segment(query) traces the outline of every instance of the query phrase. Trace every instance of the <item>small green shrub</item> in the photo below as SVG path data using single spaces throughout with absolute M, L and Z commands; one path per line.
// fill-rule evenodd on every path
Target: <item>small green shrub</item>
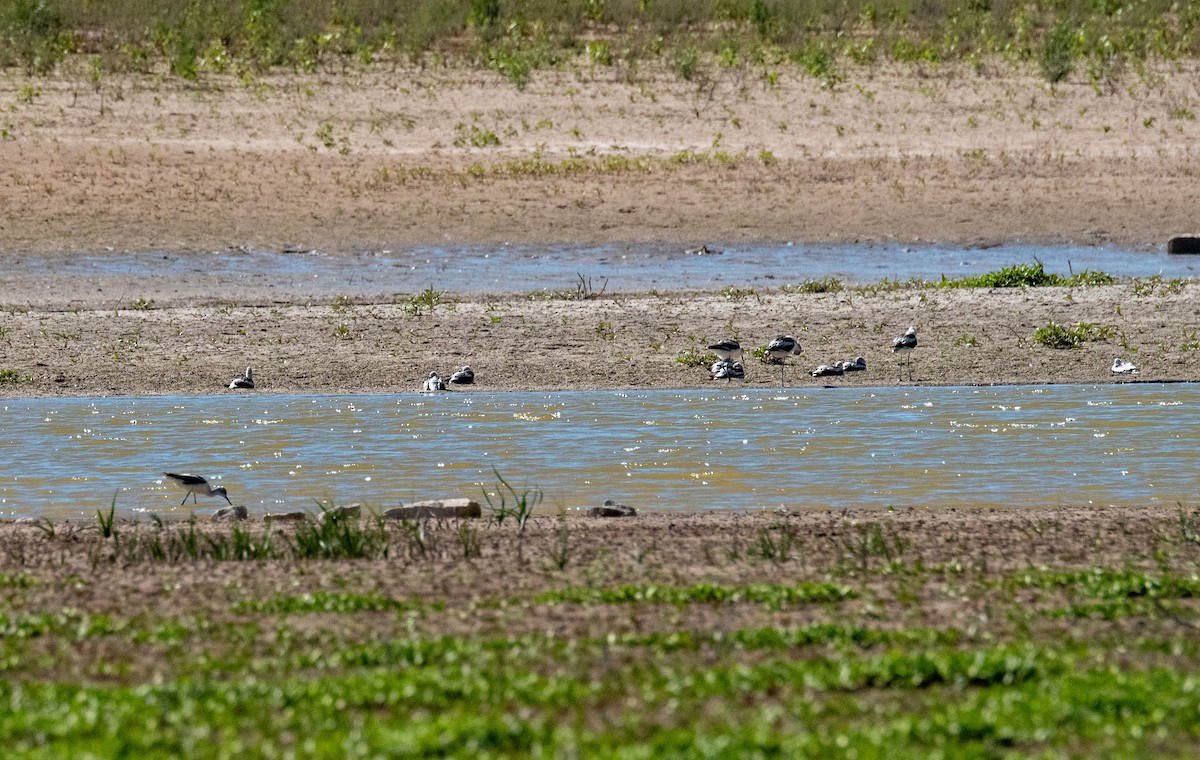
M 807 280 L 794 286 L 784 286 L 781 290 L 786 293 L 835 293 L 840 292 L 844 289 L 844 285 L 841 280 L 833 277 L 829 277 L 817 280 Z
M 708 367 L 717 361 L 717 356 L 709 352 L 702 352 L 692 347 L 677 355 L 674 361 L 688 367 Z
M 1054 349 L 1069 349 L 1077 347 L 1085 342 L 1105 340 L 1115 335 L 1115 330 L 1112 326 L 1096 325 L 1082 321 L 1073 328 L 1051 322 L 1037 329 L 1034 336 L 1034 341 Z
M 964 277 L 952 280 L 943 276 L 937 287 L 952 288 L 1013 288 L 1018 287 L 1083 286 L 1097 286 L 1110 285 L 1116 283 L 1116 278 L 1104 272 L 1087 270 L 1065 278 L 1059 275 L 1045 272 L 1044 266 L 1040 261 L 1032 264 L 1019 264 L 979 275 Z
M 1076 29 L 1067 21 L 1063 20 L 1045 35 L 1039 55 L 1038 62 L 1043 77 L 1049 82 L 1061 82 L 1074 70 L 1076 57 L 1075 44 Z

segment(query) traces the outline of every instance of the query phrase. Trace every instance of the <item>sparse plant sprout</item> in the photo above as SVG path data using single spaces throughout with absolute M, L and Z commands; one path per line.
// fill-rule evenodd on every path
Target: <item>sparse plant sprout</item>
M 436 290 L 431 286 L 420 293 L 410 297 L 405 305 L 405 312 L 413 316 L 421 316 L 427 312 L 432 313 L 440 305 L 453 305 L 457 300 L 448 296 L 445 292 Z
M 807 280 L 795 285 L 785 285 L 780 288 L 781 292 L 788 293 L 835 293 L 840 292 L 844 289 L 844 285 L 840 279 L 833 277 L 827 277 L 816 280 Z
M 536 488 L 526 489 L 519 494 L 493 466 L 493 472 L 499 483 L 495 492 L 496 502 L 485 489 L 484 497 L 492 513 L 492 520 L 497 525 L 502 525 L 506 519 L 511 517 L 517 525 L 520 533 L 524 533 L 527 522 L 544 497 L 542 491 Z
M 97 518 L 101 536 L 104 538 L 110 538 L 115 536 L 115 510 L 116 496 L 115 492 L 109 510 L 106 515 L 103 511 L 97 509 Z
M 728 300 L 739 301 L 750 297 L 754 298 L 758 301 L 762 301 L 755 288 L 741 288 L 733 286 L 727 286 L 720 291 L 720 295 Z
M 148 300 L 143 298 L 139 298 L 133 302 L 132 307 L 134 310 L 145 311 L 154 309 L 155 303 L 153 299 Z
M 1180 350 L 1186 352 L 1200 350 L 1200 341 L 1197 336 L 1197 330 L 1194 329 L 1190 331 L 1183 330 L 1183 341 L 1180 346 Z
M 977 347 L 978 343 L 976 337 L 973 335 L 964 334 L 955 339 L 953 342 L 953 347 Z
M 561 571 L 565 569 L 569 561 L 570 555 L 570 532 L 568 519 L 565 513 L 560 513 L 553 543 L 548 551 L 549 556 L 557 569 Z
M 614 340 L 616 335 L 614 326 L 611 320 L 600 320 L 594 328 L 595 334 L 603 340 L 610 341 Z
M 700 351 L 694 345 L 675 357 L 674 361 L 686 367 L 709 367 L 717 361 L 717 356 L 710 352 Z

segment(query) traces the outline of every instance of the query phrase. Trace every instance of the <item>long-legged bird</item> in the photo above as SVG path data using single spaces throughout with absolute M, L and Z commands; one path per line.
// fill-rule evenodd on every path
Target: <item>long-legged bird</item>
M 225 487 L 221 486 L 212 487 L 204 477 L 189 474 L 183 474 L 164 472 L 165 477 L 187 492 L 181 504 L 185 504 L 190 495 L 195 503 L 199 503 L 196 498 L 198 494 L 210 497 L 223 497 L 232 506 Z

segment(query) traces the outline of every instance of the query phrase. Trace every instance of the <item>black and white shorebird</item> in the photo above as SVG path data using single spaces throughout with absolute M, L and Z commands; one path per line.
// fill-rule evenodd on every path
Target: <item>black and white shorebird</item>
M 800 355 L 802 351 L 800 346 L 793 336 L 785 335 L 776 337 L 767 345 L 766 354 L 769 361 L 780 365 L 781 379 L 781 388 L 784 384 L 784 363 L 787 358 L 794 355 Z
M 737 340 L 729 339 L 707 346 L 707 350 L 711 351 L 717 355 L 719 359 L 733 362 L 741 360 L 744 358 L 743 350 Z
M 841 367 L 845 372 L 864 371 L 867 369 L 866 361 L 864 357 L 860 356 L 852 361 L 847 361 L 841 362 Z
M 1111 372 L 1115 374 L 1138 374 L 1140 370 L 1138 366 L 1127 360 L 1119 358 L 1115 358 L 1111 367 Z
M 449 384 L 474 384 L 475 376 L 473 369 L 469 366 L 463 366 L 460 370 L 452 374 L 449 380 Z
M 841 362 L 832 365 L 826 364 L 820 365 L 810 372 L 811 377 L 836 376 L 840 376 L 844 374 L 844 368 Z
M 893 353 L 904 352 L 910 354 L 907 358 L 907 364 L 909 372 L 909 379 L 912 380 L 911 357 L 911 353 L 918 345 L 916 330 L 915 326 L 910 326 L 906 333 L 893 341 Z
M 228 386 L 229 389 L 251 389 L 255 388 L 255 383 L 253 377 L 253 372 L 252 367 L 248 366 L 245 371 L 244 375 L 233 379 Z
M 232 506 L 225 487 L 221 486 L 212 487 L 205 478 L 195 475 L 164 472 L 166 478 L 187 491 L 181 505 L 185 504 L 190 495 L 197 504 L 197 495 L 204 495 L 208 497 L 223 497 Z
M 726 379 L 727 381 L 733 379 L 745 379 L 744 365 L 740 362 L 732 362 L 726 359 L 720 359 L 712 365 L 710 369 L 713 379 Z
M 427 379 L 424 381 L 423 390 L 429 392 L 444 391 L 446 388 L 445 382 L 436 371 L 431 371 Z

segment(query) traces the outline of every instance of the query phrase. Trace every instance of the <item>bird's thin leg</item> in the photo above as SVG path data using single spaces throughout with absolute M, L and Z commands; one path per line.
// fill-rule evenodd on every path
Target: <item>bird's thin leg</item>
M 183 501 L 181 502 L 181 506 L 186 504 L 186 500 L 190 494 L 191 493 L 185 493 L 185 495 Z

